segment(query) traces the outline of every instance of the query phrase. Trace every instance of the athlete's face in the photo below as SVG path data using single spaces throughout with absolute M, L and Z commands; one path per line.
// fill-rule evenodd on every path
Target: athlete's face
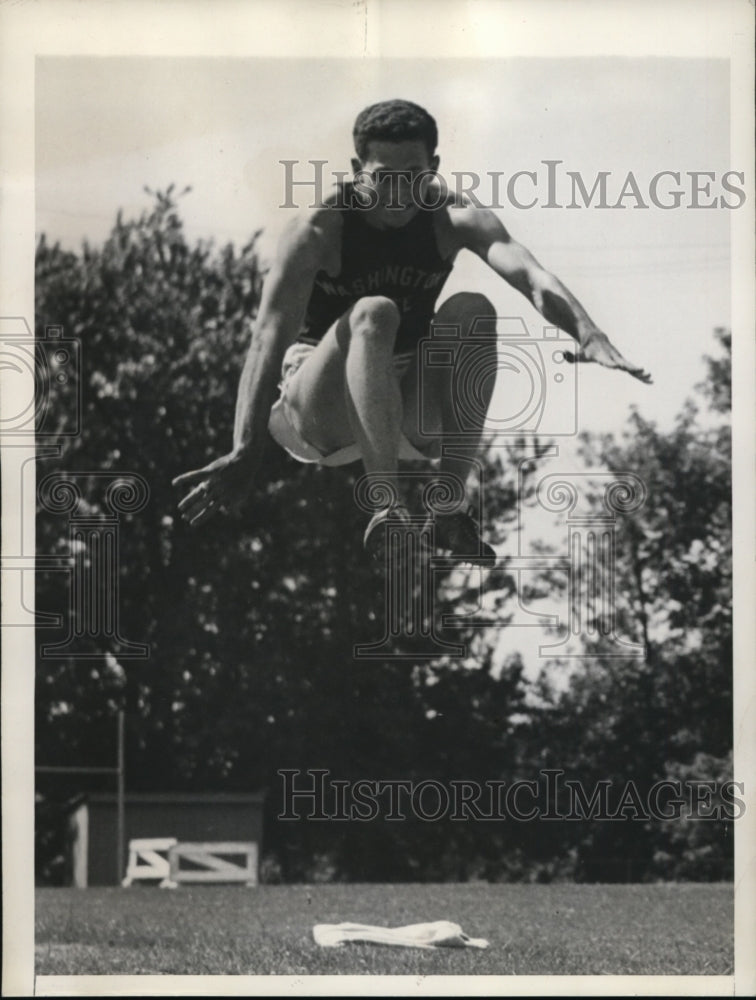
M 430 157 L 424 141 L 408 140 L 399 142 L 371 141 L 368 145 L 368 153 L 364 162 L 353 158 L 352 165 L 355 176 L 355 184 L 369 208 L 368 218 L 381 228 L 400 228 L 405 225 L 414 217 L 423 201 L 423 189 L 431 181 L 433 172 L 438 168 L 439 160 L 437 156 Z

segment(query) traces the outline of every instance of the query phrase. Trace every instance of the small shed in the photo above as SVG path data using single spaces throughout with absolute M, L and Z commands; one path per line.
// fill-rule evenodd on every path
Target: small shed
M 125 795 L 125 819 L 124 856 L 116 867 L 117 819 L 117 798 L 115 794 L 90 794 L 70 816 L 73 884 L 78 887 L 120 885 L 125 872 L 129 840 L 133 839 L 174 837 L 179 841 L 244 841 L 257 843 L 259 857 L 262 847 L 264 793 L 134 793 Z

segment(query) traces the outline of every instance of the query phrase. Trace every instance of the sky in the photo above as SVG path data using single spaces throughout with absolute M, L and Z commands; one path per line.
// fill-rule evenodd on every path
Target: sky
M 652 372 L 654 384 L 648 387 L 625 375 L 590 366 L 571 371 L 581 430 L 620 432 L 634 403 L 648 417 L 667 427 L 704 372 L 701 356 L 714 349 L 713 328 L 730 322 L 729 227 L 733 211 L 723 207 L 694 208 L 692 171 L 714 174 L 705 204 L 724 195 L 734 205 L 739 200 L 721 186 L 723 175 L 739 166 L 730 162 L 729 67 L 724 59 L 644 58 L 369 59 L 41 57 L 36 66 L 36 229 L 70 249 L 104 240 L 119 208 L 134 216 L 151 204 L 143 188 L 192 187 L 180 203 L 188 237 L 241 244 L 262 227 L 262 253 L 269 260 L 280 232 L 294 210 L 284 208 L 284 159 L 297 160 L 295 178 L 311 179 L 310 159 L 327 160 L 324 171 L 350 170 L 352 121 L 371 102 L 399 95 L 427 107 L 439 123 L 440 172 L 453 184 L 456 172 L 473 171 L 483 178 L 477 194 L 486 205 L 495 197 L 490 173 L 501 174 L 496 212 L 510 232 L 564 282 L 627 358 Z M 471 254 L 462 253 L 444 294 L 471 288 L 489 294 L 501 317 L 522 317 L 531 337 L 542 338 L 543 321 L 526 301 Z M 572 199 L 568 172 L 579 173 L 589 191 L 600 171 L 607 172 L 608 204 L 615 205 L 631 172 L 647 208 L 638 208 L 632 192 L 623 199 L 624 208 L 566 207 Z M 667 210 L 652 205 L 648 185 L 659 171 L 680 172 L 681 207 Z M 514 191 L 522 205 L 539 196 L 539 205 L 518 209 L 507 197 L 506 182 L 518 171 L 535 172 L 535 179 L 521 176 Z M 548 207 L 548 160 L 556 160 L 556 207 Z M 493 412 L 508 412 L 506 375 L 502 373 Z M 659 184 L 660 198 L 667 198 L 677 183 L 666 177 Z

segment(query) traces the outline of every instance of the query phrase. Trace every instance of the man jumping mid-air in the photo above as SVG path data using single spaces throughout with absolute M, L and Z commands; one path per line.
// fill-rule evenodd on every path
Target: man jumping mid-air
M 645 383 L 651 376 L 622 357 L 570 292 L 509 234 L 496 215 L 440 188 L 436 122 L 424 109 L 407 101 L 391 100 L 366 108 L 354 125 L 354 181 L 342 184 L 322 204 L 288 226 L 264 285 L 260 308 L 238 391 L 232 451 L 201 469 L 177 477 L 174 484 L 192 489 L 179 504 L 184 519 L 197 526 L 221 508 L 238 504 L 254 483 L 268 432 L 298 460 L 338 466 L 361 457 L 366 473 L 378 473 L 398 490 L 398 460 L 440 457 L 440 471 L 466 482 L 475 462 L 469 424 L 463 428 L 471 457 L 440 453 L 439 442 L 462 431 L 452 395 L 453 372 L 447 367 L 430 367 L 422 372 L 422 400 L 418 393 L 421 359 L 418 343 L 429 336 L 432 323 L 456 328 L 463 339 L 473 330 L 477 346 L 489 339 L 493 359 L 496 353 L 495 310 L 486 297 L 473 293 L 454 294 L 436 310 L 436 302 L 460 250 L 470 249 L 511 285 L 524 294 L 547 321 L 572 336 L 581 349 L 567 360 L 596 363 L 626 371 Z M 487 565 L 495 559 L 494 550 L 480 539 L 478 526 L 463 508 L 435 519 L 435 542 L 460 560 Z M 367 526 L 365 542 L 390 518 L 409 518 L 402 501 L 377 512 Z M 486 382 L 483 413 L 494 387 Z

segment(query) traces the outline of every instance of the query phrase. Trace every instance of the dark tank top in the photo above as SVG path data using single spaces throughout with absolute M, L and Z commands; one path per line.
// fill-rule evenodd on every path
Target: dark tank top
M 351 188 L 346 184 L 341 193 L 341 199 L 332 210 L 342 212 L 343 222 L 340 273 L 334 278 L 321 270 L 316 276 L 299 341 L 316 344 L 336 320 L 359 299 L 366 296 L 386 296 L 397 305 L 401 317 L 394 353 L 406 353 L 414 351 L 419 340 L 429 335 L 429 325 L 435 310 L 435 303 L 452 268 L 454 261 L 442 259 L 437 248 L 432 209 L 420 209 L 406 226 L 396 229 L 379 230 L 366 223 L 366 211 L 350 204 Z

